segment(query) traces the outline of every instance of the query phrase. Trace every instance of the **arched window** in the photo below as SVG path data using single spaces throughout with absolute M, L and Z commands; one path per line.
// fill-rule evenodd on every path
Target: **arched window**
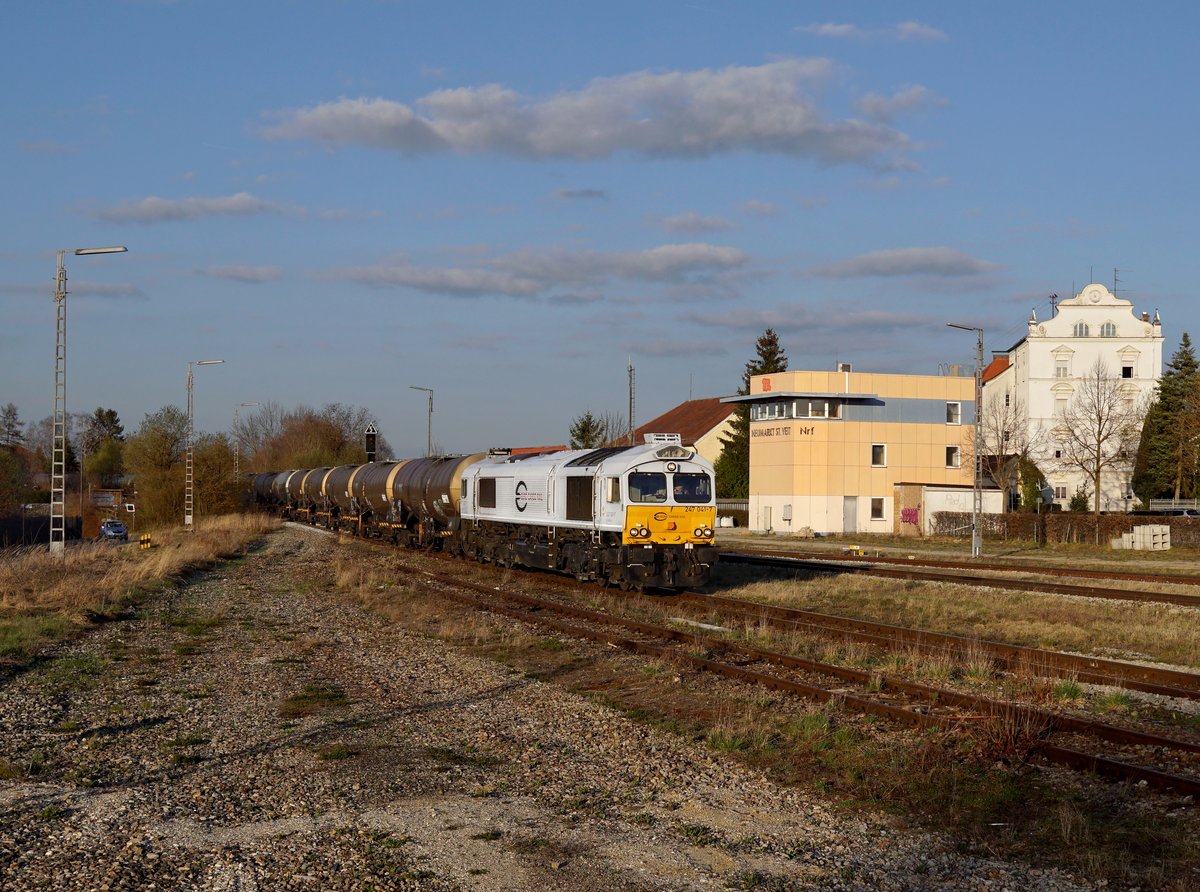
M 1111 337 L 1116 337 L 1117 333 L 1115 324 L 1111 322 L 1105 322 L 1101 327 L 1099 336 L 1108 338 Z
M 1084 322 L 1080 321 L 1075 324 L 1073 330 L 1073 336 L 1079 338 L 1086 338 L 1090 334 L 1088 325 Z

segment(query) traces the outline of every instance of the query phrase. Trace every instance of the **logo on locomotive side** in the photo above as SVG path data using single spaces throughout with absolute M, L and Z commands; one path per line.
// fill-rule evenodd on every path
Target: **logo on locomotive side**
M 527 488 L 525 481 L 520 481 L 516 484 L 515 491 L 515 506 L 519 512 L 525 512 L 527 505 L 525 495 Z

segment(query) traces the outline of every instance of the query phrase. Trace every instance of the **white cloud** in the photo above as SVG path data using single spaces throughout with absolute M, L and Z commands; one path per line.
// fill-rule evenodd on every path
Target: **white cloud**
M 997 264 L 973 258 L 953 248 L 943 247 L 891 249 L 871 252 L 852 258 L 815 267 L 809 271 L 811 275 L 832 278 L 912 276 L 916 275 L 940 277 L 971 277 L 993 272 L 1000 268 Z
M 279 204 L 261 199 L 249 193 L 242 192 L 230 196 L 206 198 L 198 197 L 175 199 L 165 199 L 155 196 L 122 202 L 114 206 L 94 211 L 93 216 L 111 222 L 125 223 L 132 222 L 147 223 L 195 219 L 213 216 L 240 216 L 292 212 L 296 210 Z
M 273 115 L 277 122 L 262 132 L 269 139 L 310 139 L 328 144 L 369 146 L 409 154 L 452 152 L 464 154 L 490 153 L 525 158 L 600 159 L 623 151 L 647 156 L 698 157 L 742 151 L 807 157 L 822 163 L 878 164 L 881 159 L 909 150 L 910 138 L 887 125 L 854 119 L 831 119 L 818 109 L 816 95 L 835 67 L 829 60 L 791 58 L 761 65 L 657 73 L 645 71 L 594 80 L 581 89 L 533 99 L 497 84 L 440 90 L 427 94 L 412 106 L 384 98 L 347 98 Z
M 779 207 L 772 202 L 755 199 L 751 199 L 742 203 L 741 210 L 745 213 L 757 216 L 767 217 L 777 215 L 780 211 Z
M 864 94 L 856 103 L 858 110 L 866 116 L 882 121 L 891 121 L 896 115 L 938 105 L 944 105 L 945 101 L 921 85 L 910 85 L 888 97 L 873 93 Z
M 212 277 L 253 284 L 261 283 L 278 280 L 282 273 L 281 268 L 277 266 L 265 266 L 234 265 L 230 266 L 211 266 L 204 269 L 205 274 Z
M 663 245 L 643 251 L 596 252 L 561 249 L 529 250 L 482 258 L 468 266 L 419 266 L 402 257 L 369 267 L 342 268 L 330 271 L 325 277 L 375 286 L 404 288 L 435 294 L 466 297 L 501 296 L 529 299 L 540 298 L 560 288 L 563 292 L 547 298 L 553 303 L 579 303 L 596 301 L 595 289 L 611 281 L 629 281 L 669 286 L 708 282 L 727 271 L 735 270 L 748 263 L 748 256 L 738 249 L 699 243 Z
M 694 212 L 689 212 L 683 214 L 666 217 L 659 221 L 661 226 L 665 231 L 683 233 L 699 233 L 725 230 L 734 227 L 731 222 L 722 217 L 702 215 Z
M 912 41 L 940 41 L 948 39 L 947 35 L 938 28 L 916 21 L 904 21 L 888 27 L 869 29 L 846 23 L 815 23 L 796 27 L 796 31 L 834 39 Z

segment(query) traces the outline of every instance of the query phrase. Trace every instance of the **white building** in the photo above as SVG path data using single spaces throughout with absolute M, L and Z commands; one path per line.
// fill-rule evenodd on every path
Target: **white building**
M 1054 489 L 1055 501 L 1065 507 L 1078 488 L 1091 489 L 1091 483 L 1079 469 L 1071 469 L 1062 463 L 1062 450 L 1053 433 L 1083 379 L 1100 359 L 1120 382 L 1123 402 L 1134 403 L 1149 398 L 1161 376 L 1163 336 L 1158 312 L 1134 314 L 1132 302 L 1116 297 L 1102 284 L 1090 284 L 1074 297 L 1057 303 L 1053 317 L 1041 323 L 1031 313 L 1026 336 L 990 364 L 984 374 L 984 418 L 999 400 L 1024 409 L 1030 430 L 1029 442 L 1036 445 L 1031 456 Z M 1133 458 L 1127 466 L 1106 471 L 1102 477 L 1101 510 L 1126 510 Z

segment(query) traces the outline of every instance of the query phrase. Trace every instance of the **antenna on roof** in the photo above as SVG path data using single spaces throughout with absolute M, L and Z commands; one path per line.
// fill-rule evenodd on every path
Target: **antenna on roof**
M 1051 308 L 1051 316 L 1055 315 L 1056 313 L 1057 302 L 1059 301 L 1059 297 L 1057 293 L 1051 293 L 1049 296 L 1049 301 Z
M 1113 285 L 1112 292 L 1115 296 L 1118 292 L 1118 284 L 1119 280 L 1118 275 L 1118 268 L 1114 267 L 1113 270 Z

